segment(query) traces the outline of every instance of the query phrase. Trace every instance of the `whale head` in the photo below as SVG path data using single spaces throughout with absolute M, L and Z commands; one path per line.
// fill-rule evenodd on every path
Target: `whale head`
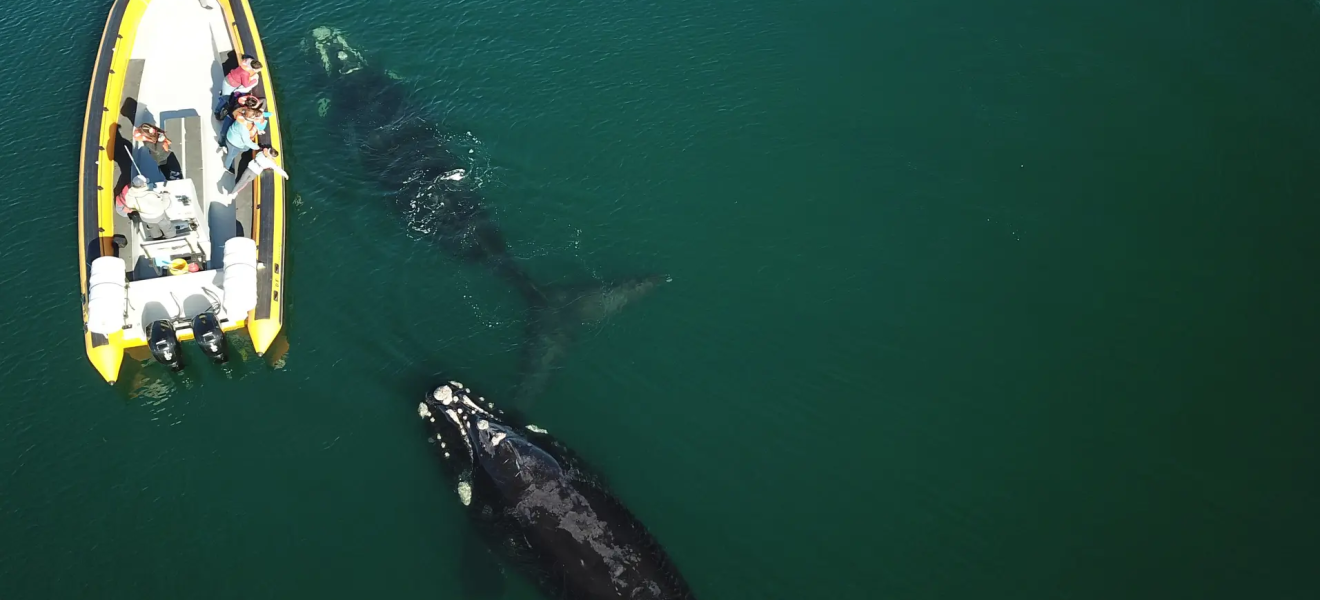
M 459 493 L 466 505 L 471 499 L 471 486 L 476 478 L 489 481 L 504 494 L 516 494 L 535 484 L 538 476 L 563 469 L 558 461 L 528 437 L 527 431 L 542 431 L 534 427 L 526 429 L 508 423 L 502 413 L 492 403 L 473 395 L 470 389 L 457 382 L 450 382 L 438 387 L 424 398 L 418 407 L 418 415 L 427 423 L 433 439 L 450 469 L 459 478 Z
M 435 443 L 439 444 L 445 461 L 460 470 L 467 470 L 479 459 L 478 450 L 486 448 L 483 444 L 491 444 L 490 433 L 492 424 L 504 425 L 490 403 L 483 406 L 485 399 L 472 395 L 471 390 L 456 382 L 449 382 L 438 387 L 425 397 L 418 406 L 418 414 L 427 424 Z
M 308 39 L 304 41 L 303 47 L 318 56 L 327 75 L 334 76 L 341 76 L 360 70 L 366 66 L 366 62 L 359 51 L 348 44 L 341 31 L 332 27 L 321 26 L 313 29 Z

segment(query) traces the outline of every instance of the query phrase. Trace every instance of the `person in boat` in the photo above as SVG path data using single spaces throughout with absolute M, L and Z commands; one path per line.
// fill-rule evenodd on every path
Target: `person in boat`
M 250 136 L 253 142 L 257 143 L 260 132 L 265 131 L 270 113 L 251 108 L 243 107 L 237 118 L 243 120 L 249 127 Z
M 263 66 L 260 61 L 249 55 L 244 55 L 240 60 L 238 66 L 227 73 L 222 83 L 221 93 L 217 101 L 215 112 L 217 121 L 222 119 L 221 111 L 224 107 L 228 106 L 235 92 L 248 93 L 259 83 L 260 72 Z
M 273 148 L 267 146 L 261 149 L 248 164 L 243 174 L 231 190 L 230 195 L 235 195 L 247 185 L 253 181 L 265 170 L 270 170 L 287 180 L 290 175 L 273 161 L 279 156 L 279 152 Z
M 141 143 L 147 148 L 157 163 L 163 163 L 171 150 L 171 142 L 163 130 L 151 123 L 143 123 L 135 128 L 133 132 L 133 139 Z
M 257 110 L 264 110 L 265 104 L 264 98 L 248 93 L 237 96 L 236 101 L 236 106 L 250 108 Z
M 232 101 L 227 105 L 225 110 L 226 114 L 231 114 L 233 110 L 240 108 L 252 108 L 258 110 L 264 110 L 265 100 L 260 97 L 250 93 L 236 92 L 232 97 Z
M 252 136 L 254 143 L 259 143 L 259 135 L 267 129 L 271 113 L 255 109 L 248 109 L 248 121 L 253 125 Z
M 143 225 L 146 235 L 151 239 L 162 239 L 174 237 L 175 233 L 173 225 L 166 212 L 172 202 L 172 196 L 167 192 L 161 192 L 153 191 L 147 188 L 148 179 L 140 175 L 134 177 L 129 188 L 124 195 L 124 207 L 131 215 L 136 214 L 138 221 Z
M 171 151 L 171 142 L 164 131 L 154 124 L 144 123 L 133 129 L 133 139 L 143 145 L 148 151 L 167 180 L 182 179 L 181 169 Z
M 243 108 L 247 108 L 263 112 L 264 117 L 269 117 L 270 113 L 264 111 L 265 102 L 263 98 L 250 94 L 236 94 L 233 105 L 226 108 L 224 112 L 224 116 L 220 131 L 222 139 L 227 135 L 229 129 L 234 123 L 234 116 L 233 111 Z
M 262 132 L 266 131 L 271 113 L 263 111 L 256 110 L 257 115 L 255 117 L 253 122 L 256 128 L 254 135 L 258 135 Z
M 225 141 L 227 152 L 225 159 L 226 169 L 234 173 L 236 160 L 244 153 L 249 150 L 258 150 L 259 146 L 256 141 L 257 131 L 256 121 L 262 117 L 260 112 L 247 108 L 240 108 L 234 112 L 235 123 L 226 132 Z

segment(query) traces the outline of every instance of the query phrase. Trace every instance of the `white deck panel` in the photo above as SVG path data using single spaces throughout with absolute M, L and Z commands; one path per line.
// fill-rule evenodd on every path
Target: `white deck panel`
M 190 321 L 195 316 L 213 308 L 224 326 L 228 326 L 232 320 L 221 307 L 217 307 L 217 300 L 223 300 L 224 292 L 222 288 L 223 270 L 210 270 L 180 275 L 163 277 L 133 282 L 128 286 L 128 324 L 130 328 L 124 330 L 123 334 L 126 339 L 146 340 L 145 326 L 157 320 L 183 317 Z M 186 326 L 178 325 L 180 331 L 188 330 Z M 239 315 L 240 320 L 247 315 Z

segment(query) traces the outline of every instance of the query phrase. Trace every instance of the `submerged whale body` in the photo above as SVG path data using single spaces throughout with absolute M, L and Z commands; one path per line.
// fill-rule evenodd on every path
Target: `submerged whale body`
M 524 407 L 543 389 L 579 325 L 600 322 L 669 279 L 663 276 L 650 276 L 575 288 L 538 285 L 509 252 L 507 243 L 464 169 L 465 161 L 448 148 L 442 131 L 424 116 L 410 97 L 410 91 L 396 76 L 368 62 L 337 30 L 318 26 L 310 39 L 329 80 L 320 109 L 344 133 L 348 146 L 356 149 L 363 167 L 391 197 L 412 228 L 430 237 L 450 256 L 469 263 L 483 265 L 511 283 L 529 305 L 527 341 L 523 346 L 522 375 L 516 394 L 516 403 Z
M 354 148 L 364 169 L 391 197 L 412 228 L 427 235 L 453 257 L 487 266 L 507 277 L 523 294 L 537 295 L 530 278 L 509 254 L 506 241 L 482 203 L 481 198 L 465 176 L 464 161 L 447 147 L 442 131 L 422 115 L 410 98 L 408 87 L 387 72 L 369 64 L 336 33 L 320 27 L 312 34 L 331 82 L 322 105 L 324 115 L 341 128 L 347 147 Z
M 469 516 L 505 560 L 528 576 L 548 598 L 571 600 L 691 600 L 694 595 L 658 542 L 626 507 L 588 471 L 575 455 L 549 434 L 532 426 L 521 426 L 456 381 L 438 387 L 418 405 L 419 416 L 427 423 L 433 442 Z

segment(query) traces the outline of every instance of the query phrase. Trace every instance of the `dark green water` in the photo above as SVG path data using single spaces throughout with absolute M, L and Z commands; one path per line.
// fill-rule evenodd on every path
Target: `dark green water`
M 275 369 L 256 358 L 174 379 L 149 366 L 107 388 L 82 355 L 74 248 L 77 148 L 92 60 L 109 2 L 81 0 L 8 6 L 0 30 L 3 55 L 0 298 L 0 598 L 458 598 L 461 521 L 455 494 L 438 472 L 414 412 L 415 399 L 439 378 L 457 378 L 497 399 L 515 377 L 523 314 L 517 295 L 487 274 L 449 262 L 394 215 L 316 110 L 315 67 L 298 47 L 313 26 L 332 25 L 410 82 L 466 146 L 503 230 L 539 280 L 569 282 L 653 272 L 672 273 L 673 283 L 582 338 L 531 415 L 602 469 L 613 487 L 663 542 L 701 598 L 1316 598 L 1320 495 L 1317 240 L 1320 134 L 1320 12 L 1306 0 L 1044 2 L 901 1 L 499 2 L 282 3 L 254 0 L 284 115 L 292 187 L 288 354 Z M 516 582 L 506 598 L 536 597 Z

